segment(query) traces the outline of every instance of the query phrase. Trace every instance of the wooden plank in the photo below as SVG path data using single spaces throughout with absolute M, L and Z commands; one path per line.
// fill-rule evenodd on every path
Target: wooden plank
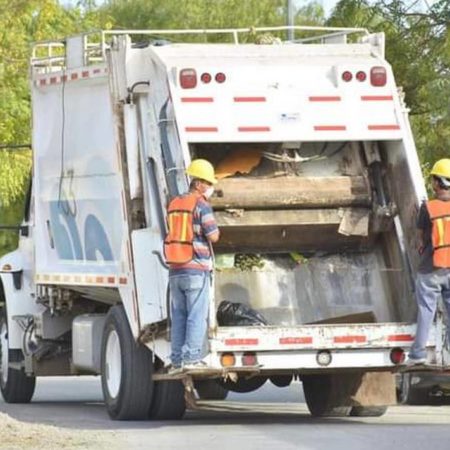
M 311 208 L 351 206 L 369 206 L 371 202 L 371 192 L 365 178 L 361 176 L 336 176 L 334 177 L 285 177 L 263 178 L 229 178 L 221 180 L 217 185 L 215 194 L 211 200 L 213 208 L 217 210 L 232 208 L 257 209 L 288 208 L 302 207 Z
M 366 248 L 372 240 L 371 236 L 349 236 L 338 232 L 342 220 L 343 208 L 333 209 L 276 210 L 248 211 L 243 210 L 223 211 L 216 211 L 215 216 L 221 232 L 220 240 L 214 247 L 221 251 L 240 252 L 263 252 L 292 251 L 296 250 L 309 252 L 324 251 L 339 251 L 347 249 L 353 250 Z M 368 210 L 361 208 L 357 208 L 356 210 Z

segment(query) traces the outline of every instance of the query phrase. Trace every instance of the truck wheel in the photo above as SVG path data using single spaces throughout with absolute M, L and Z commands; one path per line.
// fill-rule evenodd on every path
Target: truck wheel
M 20 363 L 24 359 L 21 350 L 9 350 L 7 321 L 5 311 L 1 309 L 0 316 L 0 389 L 5 402 L 10 403 L 29 403 L 33 396 L 35 388 L 35 377 L 26 375 L 24 371 L 10 367 L 10 363 Z
M 228 391 L 223 385 L 219 384 L 217 380 L 213 379 L 206 379 L 204 380 L 196 380 L 194 383 L 195 388 L 200 399 L 205 400 L 223 400 L 228 396 Z
M 350 416 L 359 417 L 379 417 L 385 414 L 388 408 L 387 406 L 353 406 L 350 412 Z
M 183 417 L 186 409 L 186 405 L 184 395 L 184 387 L 181 381 L 154 381 L 153 396 L 151 406 L 147 417 L 153 420 L 178 420 Z M 156 359 L 155 369 L 157 369 L 163 365 L 161 361 Z
M 401 404 L 414 405 L 425 405 L 430 403 L 429 393 L 428 389 L 415 388 L 411 383 L 412 373 L 403 373 L 401 376 L 399 401 Z
M 101 376 L 103 395 L 109 416 L 115 420 L 140 420 L 147 419 L 152 399 L 153 389 L 152 372 L 153 374 L 152 353 L 145 347 L 136 343 L 132 335 L 123 306 L 119 305 L 110 308 L 106 318 L 102 339 Z
M 349 380 L 345 380 L 344 376 L 332 375 L 308 375 L 302 377 L 303 389 L 306 403 L 311 414 L 316 417 L 343 417 L 348 416 L 352 407 L 348 405 L 350 397 L 345 394 L 346 388 L 349 383 L 353 384 L 353 377 L 349 376 Z

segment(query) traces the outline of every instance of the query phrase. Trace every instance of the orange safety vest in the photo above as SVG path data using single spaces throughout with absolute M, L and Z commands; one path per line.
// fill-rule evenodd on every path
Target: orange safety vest
M 169 203 L 168 210 L 168 233 L 164 242 L 164 253 L 167 264 L 184 264 L 189 262 L 193 259 L 194 255 L 193 241 L 194 237 L 193 224 L 193 217 L 194 211 L 200 196 L 194 193 L 188 195 L 176 197 Z
M 443 268 L 450 268 L 450 201 L 444 201 L 436 199 L 435 200 L 431 200 L 426 203 L 432 224 L 433 263 L 434 267 Z

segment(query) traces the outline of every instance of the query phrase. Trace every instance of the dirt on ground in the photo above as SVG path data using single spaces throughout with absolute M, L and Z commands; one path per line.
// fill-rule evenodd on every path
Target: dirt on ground
M 65 430 L 52 426 L 22 422 L 12 418 L 8 414 L 0 413 L 0 449 L 16 450 L 35 450 L 44 449 L 48 450 L 71 449 L 111 449 L 116 448 L 113 443 L 114 436 L 114 432 L 100 433 L 93 431 Z

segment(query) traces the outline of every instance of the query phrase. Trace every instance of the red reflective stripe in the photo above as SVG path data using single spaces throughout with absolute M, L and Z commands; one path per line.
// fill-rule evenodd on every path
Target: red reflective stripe
M 393 96 L 387 95 L 386 96 L 380 95 L 364 95 L 366 96 L 361 96 L 361 100 L 364 101 L 391 101 L 393 100 Z
M 386 125 L 380 124 L 382 125 L 368 125 L 368 129 L 371 130 L 375 131 L 390 130 L 398 130 L 400 129 L 399 125 Z
M 270 127 L 266 126 L 242 126 L 238 127 L 238 129 L 239 132 L 268 132 L 272 129 Z
M 93 72 L 93 74 L 97 74 L 101 72 L 101 70 L 99 69 L 94 69 Z
M 82 71 L 82 77 L 85 78 L 89 77 L 89 71 Z
M 279 343 L 283 345 L 296 344 L 312 344 L 314 338 L 307 336 L 304 337 L 287 337 L 281 338 L 279 339 Z
M 127 278 L 125 277 L 120 277 L 119 280 L 119 284 L 127 284 Z
M 361 343 L 366 342 L 367 338 L 363 335 L 354 335 L 352 336 L 335 336 L 333 340 L 335 344 L 336 343 Z
M 266 102 L 266 97 L 234 97 L 233 99 L 235 103 L 254 102 Z
M 341 101 L 341 97 L 339 96 L 310 96 L 309 99 L 310 102 L 332 102 Z
M 78 74 L 76 73 L 72 73 L 70 76 L 71 80 L 77 80 L 78 78 Z
M 235 346 L 248 345 L 257 345 L 259 342 L 259 340 L 255 338 L 231 338 L 229 339 L 225 339 L 225 345 Z
M 210 103 L 214 101 L 215 100 L 211 97 L 182 97 L 181 100 L 181 102 L 186 103 Z
M 107 277 L 107 282 L 110 284 L 114 284 L 115 282 L 115 277 Z
M 56 84 L 57 82 L 57 77 L 50 77 L 50 84 Z
M 400 342 L 398 341 L 406 342 L 410 342 L 414 341 L 414 336 L 410 334 L 397 334 L 393 335 L 389 335 L 388 337 L 388 341 L 391 342 Z
M 190 126 L 192 127 L 185 127 L 185 131 L 188 132 L 217 132 L 219 128 L 215 127 L 194 127 Z
M 46 79 L 40 79 L 39 81 L 39 85 L 42 86 L 46 85 Z
M 344 131 L 348 128 L 344 125 L 315 125 L 314 128 L 315 131 Z

